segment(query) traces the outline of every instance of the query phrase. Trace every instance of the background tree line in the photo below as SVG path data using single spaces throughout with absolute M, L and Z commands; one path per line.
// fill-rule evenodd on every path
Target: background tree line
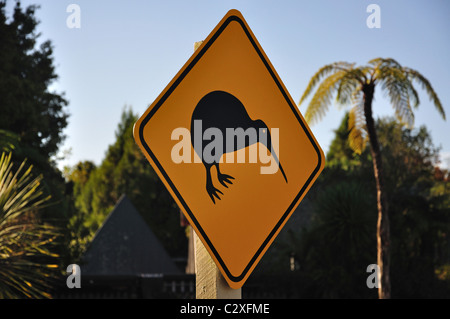
M 100 166 L 96 167 L 94 163 L 88 161 L 78 163 L 74 168 L 67 168 L 66 173 L 67 181 L 72 190 L 72 199 L 76 212 L 69 220 L 69 228 L 71 232 L 71 241 L 69 247 L 74 257 L 78 258 L 83 252 L 95 233 L 116 204 L 122 194 L 126 194 L 164 245 L 172 257 L 182 257 L 187 255 L 187 239 L 184 231 L 180 226 L 180 211 L 167 190 L 136 145 L 132 134 L 133 126 L 137 119 L 137 115 L 132 112 L 131 108 L 125 108 L 116 131 L 116 141 L 108 147 L 105 157 Z
M 38 23 L 36 16 L 37 6 L 22 7 L 17 1 L 10 18 L 6 12 L 6 1 L 0 1 L 0 151 L 5 159 L 0 178 L 0 208 L 0 237 L 8 233 L 10 240 L 0 240 L 0 265 L 17 265 L 13 273 L 0 271 L 1 278 L 11 278 L 12 289 L 0 284 L 0 296 L 15 297 L 48 297 L 56 282 L 51 281 L 64 273 L 68 264 L 80 262 L 80 258 L 93 236 L 123 193 L 127 194 L 174 258 L 186 255 L 187 241 L 184 231 L 180 226 L 179 211 L 169 194 L 136 146 L 132 137 L 132 127 L 137 118 L 130 109 L 125 109 L 116 132 L 116 142 L 109 146 L 104 159 L 98 167 L 92 162 L 82 162 L 62 172 L 57 167 L 57 153 L 65 137 L 63 131 L 67 125 L 69 117 L 68 104 L 63 92 L 51 92 L 48 87 L 58 78 L 54 67 L 52 42 L 48 40 L 37 46 L 40 35 L 36 30 Z M 20 215 L 8 213 L 8 201 L 16 193 L 7 191 L 11 188 L 23 196 L 23 189 L 32 189 L 36 195 L 27 201 L 27 211 Z M 35 229 L 36 235 L 21 239 L 29 241 L 25 246 L 17 245 L 17 238 L 11 230 L 12 223 Z M 23 171 L 25 167 L 29 168 L 24 175 L 35 186 L 23 185 L 7 188 L 5 182 L 14 176 L 9 174 Z M 37 269 L 35 265 L 52 265 L 50 271 L 32 273 Z M 30 259 L 25 257 L 28 248 L 34 251 L 33 262 L 40 261 L 33 266 Z M 47 229 L 39 233 L 37 225 L 48 225 Z M 13 250 L 23 250 L 19 259 Z M 48 285 L 34 285 L 45 280 L 49 281 Z M 32 286 L 41 287 L 32 294 Z M 51 235 L 52 240 L 48 242 L 42 240 Z M 47 199 L 45 206 L 40 202 L 43 198 Z M 51 228 L 51 234 L 46 233 Z

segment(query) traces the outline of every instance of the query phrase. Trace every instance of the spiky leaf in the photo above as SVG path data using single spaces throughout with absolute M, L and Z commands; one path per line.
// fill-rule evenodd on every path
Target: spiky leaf
M 49 278 L 56 274 L 54 270 L 50 270 L 54 264 L 44 261 L 58 256 L 51 249 L 54 240 L 58 235 L 58 230 L 51 226 L 40 223 L 36 213 L 49 200 L 50 196 L 44 196 L 40 186 L 42 177 L 33 177 L 31 167 L 25 168 L 25 161 L 14 172 L 14 166 L 11 160 L 11 154 L 2 153 L 0 160 L 0 298 L 49 298 Z

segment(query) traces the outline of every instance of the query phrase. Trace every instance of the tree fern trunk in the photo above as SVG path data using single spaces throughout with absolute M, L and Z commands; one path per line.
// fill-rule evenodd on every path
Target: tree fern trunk
M 390 235 L 387 200 L 385 191 L 383 171 L 381 153 L 376 131 L 374 120 L 372 114 L 372 104 L 375 85 L 372 83 L 363 86 L 364 98 L 364 112 L 366 121 L 366 125 L 370 143 L 373 162 L 374 174 L 376 182 L 377 194 L 377 208 L 378 212 L 377 231 L 377 263 L 380 269 L 379 276 L 379 283 L 378 294 L 380 299 L 387 299 L 391 297 L 391 291 L 389 270 L 390 266 Z

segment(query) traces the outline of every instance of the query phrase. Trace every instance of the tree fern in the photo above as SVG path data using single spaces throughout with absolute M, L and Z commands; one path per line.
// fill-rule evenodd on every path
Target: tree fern
M 368 65 L 354 68 L 354 64 L 343 62 L 338 62 L 327 65 L 314 74 L 300 100 L 299 105 L 317 88 L 306 110 L 305 119 L 312 124 L 323 117 L 328 110 L 334 95 L 336 95 L 336 101 L 339 106 L 352 105 L 349 115 L 348 128 L 349 145 L 357 153 L 361 153 L 368 140 L 371 147 L 377 191 L 378 222 L 377 227 L 377 259 L 380 267 L 381 279 L 379 294 L 380 298 L 390 298 L 389 255 L 390 237 L 387 201 L 385 192 L 381 153 L 373 117 L 372 104 L 374 97 L 375 87 L 380 87 L 389 99 L 398 120 L 401 124 L 411 127 L 414 122 L 414 114 L 413 109 L 419 105 L 419 97 L 412 83 L 417 81 L 427 93 L 441 116 L 445 119 L 445 114 L 439 98 L 428 80 L 418 72 L 412 69 L 403 67 L 395 60 L 391 58 L 377 58 L 369 61 Z

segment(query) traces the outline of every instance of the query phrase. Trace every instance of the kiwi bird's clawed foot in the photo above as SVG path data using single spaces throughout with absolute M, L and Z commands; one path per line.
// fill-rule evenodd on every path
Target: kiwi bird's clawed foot
M 219 182 L 224 186 L 227 188 L 228 188 L 228 185 L 225 183 L 233 184 L 232 180 L 235 178 L 231 176 L 226 174 L 219 174 L 218 177 Z
M 223 195 L 223 193 L 212 185 L 212 183 L 206 185 L 206 189 L 208 194 L 212 200 L 215 205 L 215 197 L 220 200 L 220 198 L 218 194 L 219 193 Z

